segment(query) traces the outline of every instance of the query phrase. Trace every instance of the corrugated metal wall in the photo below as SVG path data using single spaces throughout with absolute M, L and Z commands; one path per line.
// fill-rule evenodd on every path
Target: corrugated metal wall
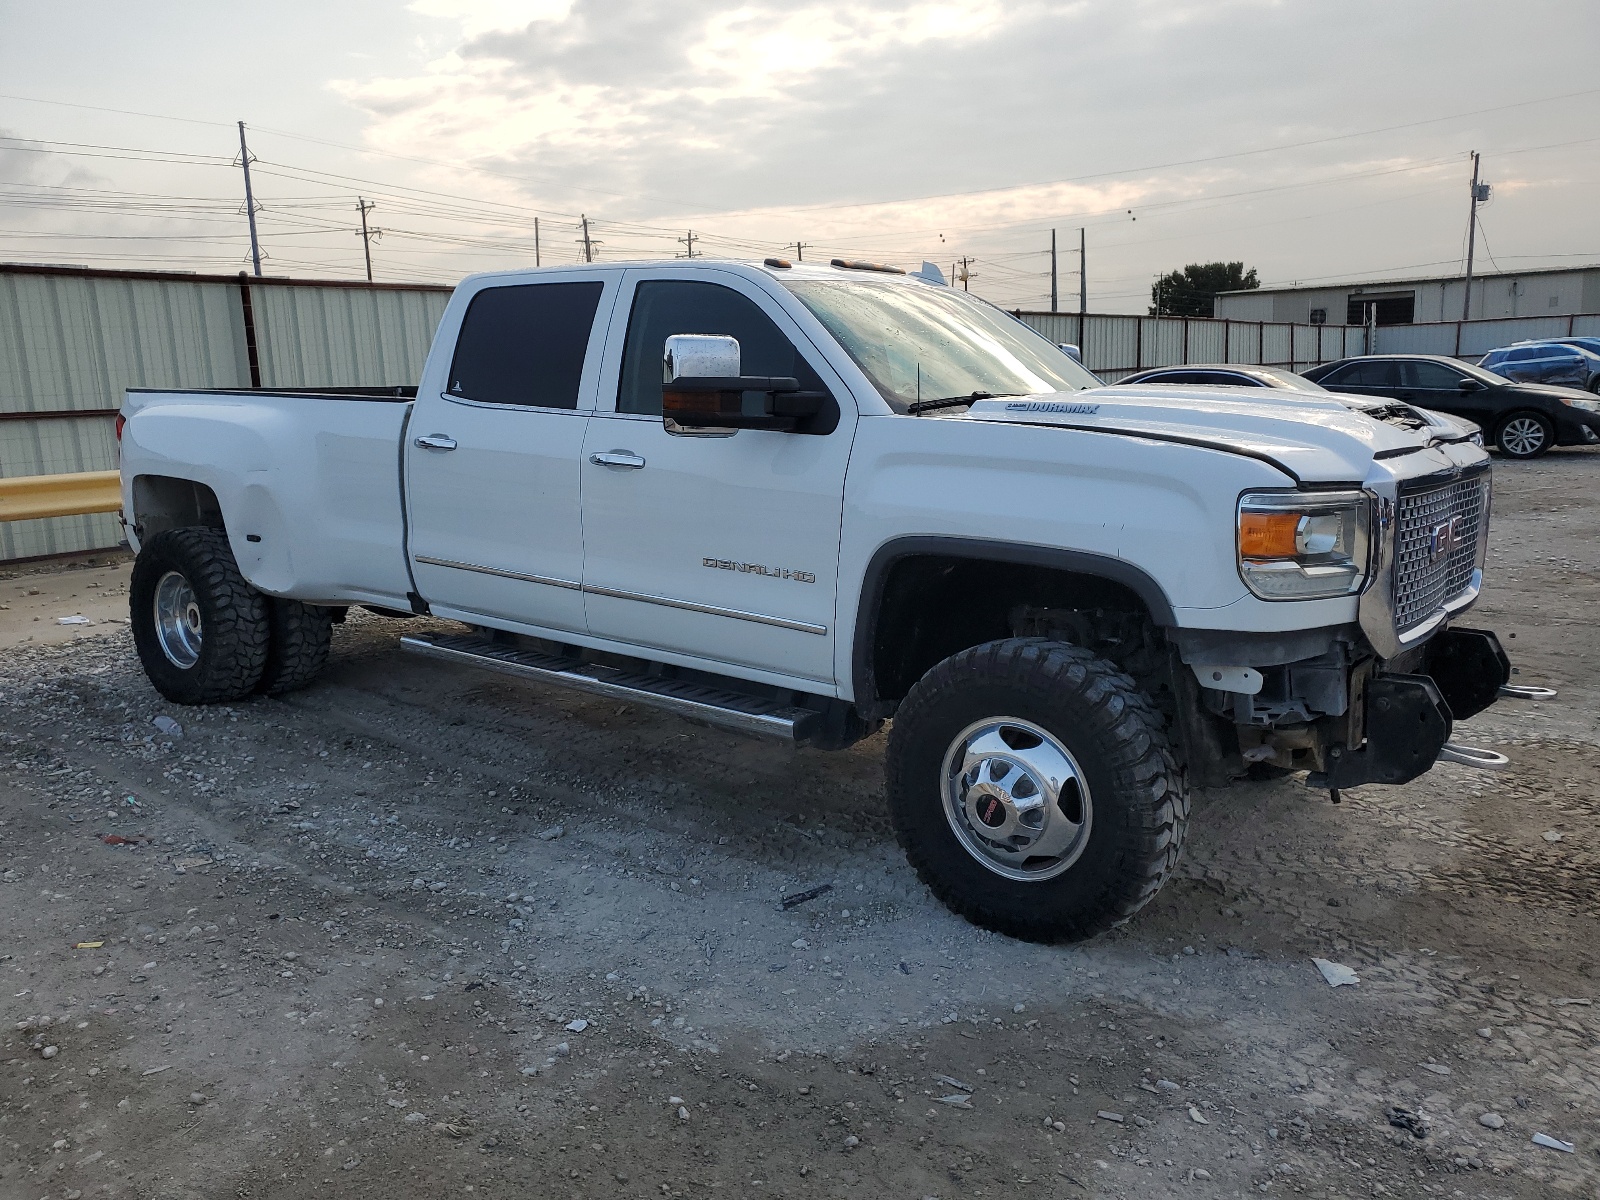
M 1110 383 L 1142 369 L 1188 363 L 1264 364 L 1296 369 L 1362 352 L 1364 332 L 1360 327 L 1296 325 L 1269 322 L 1105 314 L 1074 314 L 1019 312 L 1018 318 L 1054 342 L 1078 344 L 1086 366 Z
M 377 383 L 416 384 L 434 332 L 449 297 L 448 292 L 326 288 L 264 284 L 252 287 L 262 387 L 363 386 Z
M 251 375 L 241 281 L 231 277 L 0 266 L 0 477 L 113 469 L 117 465 L 113 421 L 125 388 L 248 388 Z M 249 282 L 260 382 L 267 387 L 355 386 L 416 383 L 449 289 L 273 282 Z M 0 524 L 0 561 L 113 547 L 122 540 L 115 515 L 98 515 Z

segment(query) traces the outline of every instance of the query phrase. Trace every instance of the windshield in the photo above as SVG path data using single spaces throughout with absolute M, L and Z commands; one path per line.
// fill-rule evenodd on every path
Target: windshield
M 1044 337 L 992 306 L 949 289 L 872 280 L 785 280 L 786 285 L 834 336 L 892 407 L 903 413 L 916 403 L 971 395 L 1032 395 L 1100 387 L 1101 381 Z
M 1446 364 L 1451 370 L 1458 370 L 1463 377 L 1472 377 L 1492 386 L 1502 385 L 1511 382 L 1508 378 L 1482 366 L 1463 363 L 1450 359 Z
M 1326 392 L 1327 390 L 1317 383 L 1291 371 L 1269 367 L 1251 368 L 1251 372 L 1259 376 L 1265 376 L 1278 381 L 1277 386 L 1284 389 L 1308 392 Z

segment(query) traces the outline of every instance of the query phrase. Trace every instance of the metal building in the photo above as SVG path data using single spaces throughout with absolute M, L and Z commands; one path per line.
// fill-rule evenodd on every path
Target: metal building
M 1215 298 L 1215 315 L 1222 318 L 1315 324 L 1367 325 L 1370 310 L 1378 326 L 1459 321 L 1462 317 L 1466 283 L 1463 274 L 1405 280 L 1384 280 L 1333 285 L 1277 287 L 1222 293 Z M 1569 317 L 1600 313 L 1600 269 L 1600 265 L 1539 271 L 1473 274 L 1470 317 L 1474 320 L 1543 317 Z

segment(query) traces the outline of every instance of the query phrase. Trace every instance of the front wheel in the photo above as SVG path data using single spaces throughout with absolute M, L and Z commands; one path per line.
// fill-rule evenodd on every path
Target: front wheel
M 184 528 L 160 532 L 143 543 L 130 579 L 130 619 L 137 652 L 149 680 L 166 699 L 179 704 L 194 705 L 226 702 L 249 697 L 261 679 L 268 655 L 270 629 L 264 597 L 242 578 L 224 532 L 207 528 Z
M 950 908 L 980 926 L 1030 941 L 1064 941 L 1090 938 L 1128 919 L 1155 895 L 1177 863 L 1190 813 L 1187 784 L 1154 705 L 1118 667 L 1074 645 L 1043 639 L 1010 639 L 977 646 L 939 663 L 910 691 L 890 730 L 886 790 L 896 833 L 920 879 Z
M 1536 412 L 1517 412 L 1506 417 L 1499 426 L 1496 436 L 1497 445 L 1501 452 L 1509 458 L 1526 460 L 1541 456 L 1554 445 L 1554 429 L 1549 419 Z

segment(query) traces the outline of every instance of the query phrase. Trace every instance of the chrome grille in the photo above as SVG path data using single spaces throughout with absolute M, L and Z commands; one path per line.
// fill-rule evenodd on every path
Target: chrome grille
M 1394 577 L 1394 605 L 1397 630 L 1404 632 L 1429 618 L 1444 604 L 1469 588 L 1476 565 L 1480 541 L 1484 534 L 1486 478 L 1480 475 L 1441 486 L 1401 494 L 1398 500 Z M 1454 529 L 1453 545 L 1440 546 L 1445 529 Z

